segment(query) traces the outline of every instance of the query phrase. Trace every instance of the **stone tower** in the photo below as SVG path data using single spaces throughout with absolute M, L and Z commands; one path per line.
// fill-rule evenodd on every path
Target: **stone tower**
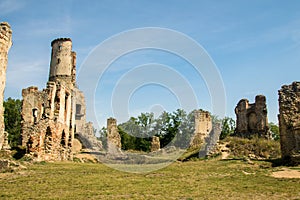
M 212 121 L 210 113 L 208 111 L 198 110 L 194 112 L 195 120 L 195 131 L 193 139 L 191 140 L 190 147 L 197 147 L 201 146 L 204 142 L 204 139 L 208 136 L 212 129 Z
M 72 50 L 72 41 L 68 38 L 60 38 L 52 41 L 51 45 L 52 49 L 49 78 L 46 88 L 42 90 L 38 90 L 38 88 L 33 86 L 22 90 L 22 95 L 23 99 L 22 104 L 22 144 L 26 149 L 27 154 L 32 156 L 33 160 L 68 160 L 72 159 L 72 147 L 74 138 L 75 124 L 76 95 L 75 86 L 75 76 L 76 54 Z
M 235 135 L 243 137 L 250 137 L 254 135 L 258 135 L 260 137 L 270 138 L 267 114 L 266 97 L 262 95 L 257 95 L 255 98 L 255 103 L 250 104 L 248 100 L 249 99 L 243 99 L 239 101 L 235 109 L 236 117 L 237 117 Z
M 49 81 L 63 81 L 70 87 L 71 87 L 75 85 L 76 67 L 76 53 L 72 51 L 72 40 L 69 38 L 60 38 L 53 40 L 51 44 L 52 48 L 50 67 L 49 77 Z
M 290 85 L 285 85 L 278 91 L 279 97 L 279 116 L 278 114 L 279 122 L 280 138 L 282 158 L 288 161 L 292 164 L 300 164 L 300 82 L 294 82 Z
M 12 31 L 9 24 L 5 22 L 1 22 L 0 25 L 0 148 L 1 150 L 7 137 L 4 131 L 5 130 L 4 123 L 4 111 L 3 104 L 4 96 L 4 92 L 6 80 L 6 71 L 8 59 L 8 52 L 12 44 Z
M 117 126 L 117 122 L 116 119 L 112 118 L 108 118 L 107 121 L 107 149 L 108 153 L 112 154 L 116 154 L 120 152 L 121 150 L 121 138 L 119 134 Z

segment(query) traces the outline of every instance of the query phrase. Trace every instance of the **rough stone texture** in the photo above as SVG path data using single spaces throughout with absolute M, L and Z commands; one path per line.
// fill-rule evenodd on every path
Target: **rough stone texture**
M 22 90 L 23 103 L 22 104 L 22 145 L 26 147 L 27 153 L 31 155 L 34 159 L 39 161 L 44 160 L 67 160 L 72 159 L 72 146 L 74 137 L 75 117 L 75 89 L 75 82 L 73 82 L 74 71 L 76 60 L 72 51 L 72 43 L 70 39 L 55 39 L 51 44 L 52 48 L 52 53 L 49 77 L 46 88 L 41 91 L 39 91 L 37 87 L 32 86 Z
M 235 109 L 236 117 L 237 117 L 235 135 L 237 136 L 250 138 L 252 136 L 256 135 L 259 137 L 270 138 L 270 134 L 268 124 L 267 114 L 266 97 L 262 95 L 257 95 L 255 98 L 255 103 L 250 104 L 248 100 L 247 99 L 243 99 L 239 101 Z
M 10 146 L 8 142 L 8 132 L 6 131 L 4 131 L 4 140 L 2 148 L 4 150 L 10 150 L 11 147 Z
M 199 152 L 199 158 L 200 158 L 212 155 L 217 151 L 217 144 L 218 144 L 222 129 L 221 124 L 219 123 L 215 124 L 214 124 L 212 129 L 209 134 L 205 137 L 204 142 L 204 144 Z
M 80 141 L 78 139 L 74 138 L 73 143 L 72 149 L 73 153 L 77 153 L 81 151 L 82 149 L 82 145 Z
M 4 109 L 3 105 L 4 97 L 4 92 L 6 81 L 6 72 L 8 57 L 8 52 L 12 44 L 12 31 L 9 24 L 5 22 L 1 22 L 0 25 L 0 150 L 4 147 L 8 146 L 7 145 L 7 134 L 5 134 L 4 115 Z
M 198 110 L 194 112 L 195 118 L 195 133 L 191 141 L 190 146 L 192 148 L 199 147 L 203 144 L 204 140 L 209 133 L 211 132 L 212 128 L 212 122 L 210 113 L 208 111 Z
M 155 136 L 152 137 L 151 148 L 151 152 L 158 151 L 160 150 L 160 141 L 159 137 Z
M 86 122 L 86 105 L 84 96 L 83 92 L 76 88 L 75 87 L 76 107 L 75 118 L 76 130 L 75 135 L 81 142 L 84 148 L 97 151 L 102 150 L 102 142 L 95 137 L 94 131 L 92 122 Z
M 107 121 L 107 152 L 110 154 L 117 154 L 121 152 L 121 138 L 119 134 L 117 126 L 117 122 L 116 119 L 112 118 L 108 118 Z
M 285 85 L 278 91 L 279 97 L 279 116 L 278 114 L 279 122 L 280 138 L 282 158 L 290 161 L 293 163 L 300 164 L 300 82 L 294 82 L 290 85 Z

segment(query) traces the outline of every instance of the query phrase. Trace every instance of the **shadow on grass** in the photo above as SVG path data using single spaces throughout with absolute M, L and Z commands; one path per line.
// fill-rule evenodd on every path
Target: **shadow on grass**
M 300 163 L 295 162 L 288 158 L 284 159 L 280 158 L 275 158 L 273 159 L 267 159 L 257 160 L 253 160 L 251 161 L 262 162 L 267 162 L 271 164 L 271 167 L 276 167 L 285 166 L 289 167 L 298 166 L 300 165 Z M 219 160 L 223 162 L 235 160 L 244 161 L 246 161 L 245 158 L 232 158 L 228 159 L 225 159 Z
M 12 156 L 14 159 L 19 160 L 23 158 L 26 153 L 26 149 L 18 146 L 19 147 L 14 147 L 11 149 L 13 153 Z

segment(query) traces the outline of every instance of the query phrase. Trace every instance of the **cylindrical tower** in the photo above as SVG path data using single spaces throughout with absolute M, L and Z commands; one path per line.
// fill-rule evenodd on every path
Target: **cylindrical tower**
M 117 120 L 111 117 L 107 119 L 107 130 L 109 131 L 116 127 L 117 127 Z
M 74 79 L 74 74 L 73 70 L 74 66 L 74 59 L 76 59 L 76 53 L 75 56 L 72 50 L 72 40 L 69 38 L 60 38 L 53 40 L 51 44 L 52 50 L 50 66 L 49 81 L 64 80 L 68 85 L 75 81 L 71 79 Z
M 4 111 L 3 106 L 4 92 L 6 81 L 6 72 L 8 57 L 8 52 L 12 44 L 12 31 L 9 24 L 5 22 L 1 22 L 0 25 L 0 149 L 2 149 L 6 137 L 4 133 L 5 128 L 4 125 Z

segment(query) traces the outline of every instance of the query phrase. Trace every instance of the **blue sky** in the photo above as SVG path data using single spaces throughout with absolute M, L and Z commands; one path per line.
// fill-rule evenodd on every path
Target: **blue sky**
M 247 98 L 252 102 L 257 94 L 263 94 L 267 97 L 269 121 L 277 122 L 278 104 L 278 90 L 283 85 L 299 80 L 300 70 L 300 1 L 294 0 L 285 1 L 273 0 L 254 0 L 250 1 L 238 0 L 219 1 L 183 0 L 148 1 L 144 0 L 94 1 L 45 1 L 29 0 L 25 1 L 11 0 L 0 0 L 0 20 L 9 22 L 13 30 L 13 45 L 9 53 L 9 62 L 7 70 L 7 83 L 5 93 L 5 97 L 21 98 L 21 89 L 35 84 L 41 89 L 45 87 L 48 78 L 51 49 L 50 43 L 53 39 L 61 37 L 71 37 L 73 42 L 73 50 L 77 52 L 77 68 L 79 72 L 83 62 L 95 47 L 105 40 L 112 36 L 131 29 L 147 27 L 158 27 L 170 29 L 183 33 L 199 43 L 207 52 L 217 67 L 223 80 L 226 94 L 226 115 L 235 118 L 234 108 L 240 99 Z M 137 66 L 149 63 L 159 63 L 173 68 L 187 80 L 195 92 L 201 108 L 211 110 L 211 100 L 204 79 L 197 74 L 191 65 L 181 58 L 166 52 L 150 50 L 141 50 L 122 57 L 114 62 L 101 79 L 95 92 L 96 100 L 96 114 L 101 126 L 105 124 L 105 119 L 112 115 L 110 105 L 112 92 L 117 82 L 125 74 Z M 179 105 L 175 95 L 167 88 L 157 84 L 141 86 L 131 97 L 128 104 L 129 114 L 134 115 L 143 112 L 165 109 L 169 111 L 175 110 Z M 91 117 L 87 116 L 89 120 L 96 121 Z M 167 76 L 165 73 L 157 76 Z

